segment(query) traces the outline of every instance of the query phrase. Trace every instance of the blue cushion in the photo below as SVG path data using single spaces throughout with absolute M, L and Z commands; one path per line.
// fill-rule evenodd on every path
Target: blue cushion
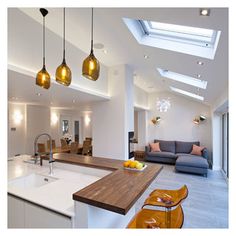
M 148 154 L 147 152 L 148 156 L 156 157 L 165 158 L 171 158 L 176 159 L 177 157 L 174 153 L 170 152 L 148 152 Z
M 194 155 L 181 155 L 183 156 L 178 156 L 177 160 L 176 161 L 176 166 L 186 166 L 190 167 L 207 168 L 208 170 L 209 166 L 209 165 L 206 159 L 202 157 Z

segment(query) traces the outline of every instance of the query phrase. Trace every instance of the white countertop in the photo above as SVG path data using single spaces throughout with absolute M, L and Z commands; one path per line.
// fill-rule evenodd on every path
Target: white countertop
M 81 189 L 100 179 L 101 177 L 89 174 L 81 173 L 66 169 L 61 168 L 60 164 L 60 168 L 56 167 L 53 168 L 54 173 L 53 177 L 58 179 L 58 180 L 36 188 L 24 189 L 13 186 L 8 185 L 8 192 L 19 197 L 42 206 L 53 210 L 68 216 L 73 217 L 74 215 L 74 202 L 72 198 L 72 194 Z M 8 161 L 8 181 L 12 181 L 14 179 L 34 173 L 38 174 L 42 174 L 48 176 L 49 170 L 49 166 L 42 166 L 23 162 L 31 157 L 27 155 L 20 155 L 22 156 L 12 158 L 13 160 Z

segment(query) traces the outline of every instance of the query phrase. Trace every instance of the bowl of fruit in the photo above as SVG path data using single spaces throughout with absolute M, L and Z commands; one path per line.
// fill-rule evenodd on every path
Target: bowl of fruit
M 123 165 L 124 169 L 136 171 L 142 171 L 148 166 L 144 163 L 140 162 L 136 160 L 128 160 L 124 162 Z

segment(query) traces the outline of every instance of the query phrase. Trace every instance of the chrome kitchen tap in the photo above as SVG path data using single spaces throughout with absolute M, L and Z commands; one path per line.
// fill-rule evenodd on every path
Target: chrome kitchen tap
M 48 136 L 50 144 L 49 160 L 49 175 L 53 175 L 53 164 L 54 160 L 53 159 L 52 144 L 52 140 L 50 135 L 46 133 L 41 133 L 43 134 L 38 134 L 40 135 L 36 136 L 34 143 L 34 147 L 35 159 L 35 164 L 37 163 L 37 159 L 38 153 L 36 150 L 37 142 L 40 137 L 45 135 Z

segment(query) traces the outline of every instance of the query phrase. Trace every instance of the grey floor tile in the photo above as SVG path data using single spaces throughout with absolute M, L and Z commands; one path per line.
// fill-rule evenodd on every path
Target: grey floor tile
M 183 203 L 183 207 L 185 219 L 184 223 L 183 228 L 228 228 L 228 185 L 220 171 L 215 171 L 209 170 L 207 178 L 203 176 L 199 175 L 195 175 L 178 172 L 176 173 L 174 170 L 174 166 L 168 165 L 163 165 L 164 167 L 162 171 L 152 183 L 149 187 L 139 199 L 136 205 L 136 210 L 141 209 L 142 205 L 149 193 L 155 189 L 177 189 L 186 184 L 189 190 L 189 194 L 187 198 Z

